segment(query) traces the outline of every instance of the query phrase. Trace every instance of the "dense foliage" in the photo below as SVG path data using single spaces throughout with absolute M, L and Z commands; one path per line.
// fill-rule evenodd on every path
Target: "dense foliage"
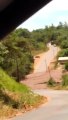
M 43 51 L 47 49 L 44 34 L 43 36 L 43 32 L 41 33 L 42 30 L 30 32 L 26 29 L 17 29 L 14 31 L 9 35 L 5 38 L 4 39 L 1 43 L 0 41 L 0 68 L 1 66 L 3 70 L 4 69 L 9 75 L 13 77 L 18 81 L 25 77 L 25 75 L 30 73 L 33 69 L 33 64 L 34 62 L 33 55 L 37 53 L 35 52 Z

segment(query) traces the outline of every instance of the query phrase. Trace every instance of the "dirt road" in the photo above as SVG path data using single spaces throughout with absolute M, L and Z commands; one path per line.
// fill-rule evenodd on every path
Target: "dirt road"
M 51 70 L 50 71 L 50 75 L 48 69 L 49 64 L 53 61 L 54 57 L 56 56 L 58 51 L 59 51 L 59 48 L 52 46 L 54 45 L 49 44 L 48 47 L 49 45 L 49 50 L 46 52 L 39 55 L 40 57 L 41 58 L 36 58 L 34 66 L 34 72 L 33 73 L 26 76 L 26 78 L 27 79 L 20 81 L 33 89 L 42 89 L 46 88 L 45 82 L 47 82 L 49 80 L 50 76 L 51 73 L 51 77 L 57 82 L 59 82 L 61 78 L 62 74 L 62 70 L 61 69 Z
M 50 63 L 54 58 L 57 54 L 57 53 L 59 50 L 59 48 L 55 46 L 54 46 L 49 43 L 48 45 L 49 49 L 48 51 L 44 53 L 39 55 L 40 57 L 41 58 L 36 58 L 34 66 L 34 73 L 43 72 L 47 70 Z
M 33 111 L 28 112 L 21 116 L 18 116 L 12 119 L 13 120 L 68 120 L 68 91 L 63 91 L 59 90 L 61 91 L 57 91 L 53 90 L 55 91 L 51 90 L 36 90 L 33 92 L 35 92 L 41 95 L 47 96 L 49 98 L 49 102 L 44 105 L 41 106 L 37 109 L 31 110 Z

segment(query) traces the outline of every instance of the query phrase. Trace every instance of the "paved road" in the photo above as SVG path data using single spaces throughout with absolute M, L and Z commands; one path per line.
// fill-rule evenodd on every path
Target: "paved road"
M 60 91 L 46 90 L 35 90 L 35 92 L 41 95 L 48 96 L 49 102 L 47 104 L 43 105 L 37 109 L 31 110 L 33 111 L 28 112 L 23 115 L 22 116 L 13 118 L 12 120 L 68 120 L 68 91 Z
M 57 54 L 57 53 L 59 50 L 59 48 L 54 46 L 49 43 L 48 45 L 49 49 L 48 51 L 44 53 L 42 57 L 39 58 L 40 60 L 37 65 L 35 65 L 34 69 L 34 73 L 36 73 L 46 71 L 50 63 L 54 58 Z

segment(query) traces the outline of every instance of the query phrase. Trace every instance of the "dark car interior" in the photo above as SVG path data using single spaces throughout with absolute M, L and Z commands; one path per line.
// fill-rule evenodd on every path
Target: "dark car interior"
M 0 39 L 2 39 L 4 37 L 13 30 L 19 25 L 29 18 L 31 16 L 45 5 L 52 0 L 0 0 Z M 46 14 L 45 12 L 44 14 Z

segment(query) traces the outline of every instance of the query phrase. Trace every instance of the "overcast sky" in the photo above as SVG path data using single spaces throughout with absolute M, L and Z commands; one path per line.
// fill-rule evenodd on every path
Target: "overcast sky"
M 31 31 L 35 29 L 43 28 L 47 25 L 52 25 L 50 24 L 58 25 L 58 24 L 60 21 L 64 23 L 65 21 L 68 22 L 68 0 L 52 0 L 52 2 L 51 2 L 44 7 L 39 11 L 27 20 L 22 24 L 18 27 L 22 28 L 26 28 Z

